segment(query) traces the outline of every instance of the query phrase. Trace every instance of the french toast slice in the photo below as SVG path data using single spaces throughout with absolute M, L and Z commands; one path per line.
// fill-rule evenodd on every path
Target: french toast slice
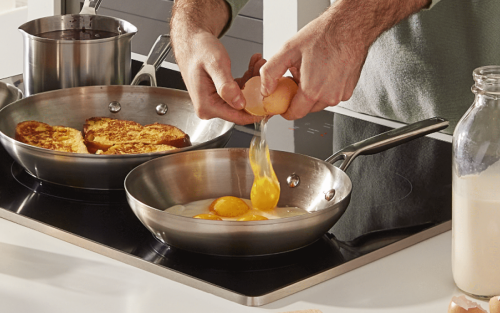
M 73 128 L 61 126 L 52 126 L 43 122 L 33 121 L 24 121 L 16 125 L 15 140 L 35 146 L 58 151 L 89 154 L 89 153 L 83 139 L 81 131 Z
M 86 120 L 84 126 L 84 140 L 88 150 L 90 153 L 94 153 L 99 150 L 106 151 L 115 144 L 120 143 L 135 142 L 136 139 L 143 127 L 139 124 L 135 122 L 102 117 L 93 117 Z
M 171 125 L 161 124 L 157 123 L 144 126 L 132 121 L 121 120 L 103 117 L 94 117 L 86 120 L 84 126 L 84 140 L 90 153 L 95 153 L 99 150 L 105 152 L 114 145 L 123 144 L 139 143 L 157 145 L 167 145 L 179 148 L 190 146 L 189 136 L 176 127 Z
M 170 125 L 157 123 L 145 125 L 139 136 L 139 142 L 148 142 L 156 144 L 163 144 L 172 146 L 180 148 L 191 146 L 191 144 L 189 136 L 177 127 Z
M 95 153 L 98 154 L 107 155 L 130 154 L 137 154 L 158 152 L 174 150 L 178 148 L 173 146 L 160 144 L 149 144 L 138 142 L 132 143 L 126 143 L 116 144 L 111 147 L 105 151 L 99 150 Z

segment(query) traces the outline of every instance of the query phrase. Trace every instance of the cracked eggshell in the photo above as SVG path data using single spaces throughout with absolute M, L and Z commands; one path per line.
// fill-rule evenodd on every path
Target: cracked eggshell
M 468 299 L 463 295 L 459 296 L 454 296 L 451 300 L 448 309 L 448 313 L 489 313 L 481 307 L 481 305 Z
M 261 116 L 282 114 L 286 112 L 290 104 L 298 89 L 297 84 L 289 77 L 282 77 L 278 80 L 278 84 L 274 92 L 270 95 L 266 97 L 263 97 L 260 91 L 261 80 L 260 76 L 255 76 L 247 81 L 242 91 L 246 101 L 245 111 L 253 115 Z

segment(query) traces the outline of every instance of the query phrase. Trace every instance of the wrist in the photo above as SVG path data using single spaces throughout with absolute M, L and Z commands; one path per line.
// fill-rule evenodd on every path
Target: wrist
M 207 32 L 217 37 L 219 36 L 228 23 L 231 16 L 231 7 L 223 0 L 196 1 L 192 0 L 175 0 L 172 12 L 172 17 L 170 23 L 171 32 L 187 35 L 194 33 Z

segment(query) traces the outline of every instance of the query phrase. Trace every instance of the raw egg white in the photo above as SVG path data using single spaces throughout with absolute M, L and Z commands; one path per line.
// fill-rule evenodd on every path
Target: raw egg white
M 165 210 L 165 212 L 186 217 L 193 217 L 217 220 L 217 218 L 228 221 L 249 221 L 271 219 L 276 219 L 302 215 L 308 213 L 306 210 L 295 207 L 276 207 L 274 210 L 265 212 L 254 209 L 249 199 L 239 199 L 249 207 L 249 210 L 238 216 L 229 217 L 216 215 L 213 211 L 210 211 L 210 206 L 212 203 L 220 198 L 216 199 L 209 199 L 196 201 L 182 205 L 175 205 Z M 200 215 L 206 215 L 201 217 Z M 231 209 L 226 209 L 226 211 Z
M 265 118 L 255 124 L 256 131 L 260 132 L 260 136 L 254 136 L 249 149 L 249 158 L 252 170 L 254 174 L 254 182 L 251 191 L 251 200 L 253 207 L 263 211 L 269 211 L 274 209 L 279 201 L 280 193 L 280 185 L 273 168 L 270 160 L 269 151 L 265 137 L 265 125 L 268 119 Z M 285 113 L 298 89 L 297 85 L 290 77 L 281 77 L 274 92 L 268 96 L 263 97 L 260 91 L 261 80 L 260 76 L 255 76 L 248 80 L 243 88 L 242 92 L 246 100 L 246 105 L 245 109 L 248 113 L 259 116 L 268 116 Z

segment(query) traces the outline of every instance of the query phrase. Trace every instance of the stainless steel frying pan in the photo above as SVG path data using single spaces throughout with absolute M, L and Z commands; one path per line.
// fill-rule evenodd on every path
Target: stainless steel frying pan
M 94 189 L 123 189 L 123 184 L 126 174 L 139 164 L 160 156 L 191 150 L 222 147 L 226 144 L 230 137 L 234 124 L 220 119 L 202 120 L 196 116 L 190 97 L 186 91 L 150 86 L 108 86 L 91 86 L 70 88 L 40 93 L 15 102 L 0 110 L 0 140 L 9 154 L 31 174 L 44 181 L 75 187 Z M 89 155 L 54 151 L 25 144 L 14 139 L 16 125 L 20 122 L 30 120 L 43 122 L 53 125 L 62 125 L 82 130 L 85 120 L 91 117 L 108 117 L 135 121 L 143 125 L 156 122 L 174 125 L 189 134 L 192 146 L 172 151 L 130 155 Z M 167 36 L 162 36 L 157 41 L 150 54 L 146 63 L 136 77 L 154 77 L 154 68 L 160 64 L 159 58 L 165 56 L 169 48 Z
M 160 241 L 181 249 L 206 254 L 232 256 L 244 256 L 274 254 L 301 248 L 314 242 L 327 232 L 339 219 L 347 208 L 350 199 L 352 184 L 345 170 L 356 156 L 377 153 L 424 135 L 446 128 L 449 122 L 440 118 L 432 118 L 384 133 L 347 147 L 333 155 L 325 161 L 303 155 L 277 151 L 270 151 L 271 160 L 278 178 L 282 185 L 279 206 L 290 206 L 304 208 L 310 214 L 273 220 L 244 222 L 203 220 L 180 216 L 163 211 L 176 204 L 184 204 L 199 200 L 217 198 L 223 196 L 233 196 L 249 199 L 254 176 L 248 161 L 248 149 L 215 149 L 189 152 L 162 157 L 145 163 L 132 170 L 125 179 L 125 187 L 128 202 L 138 218 Z M 339 167 L 332 165 L 340 160 L 344 160 Z

